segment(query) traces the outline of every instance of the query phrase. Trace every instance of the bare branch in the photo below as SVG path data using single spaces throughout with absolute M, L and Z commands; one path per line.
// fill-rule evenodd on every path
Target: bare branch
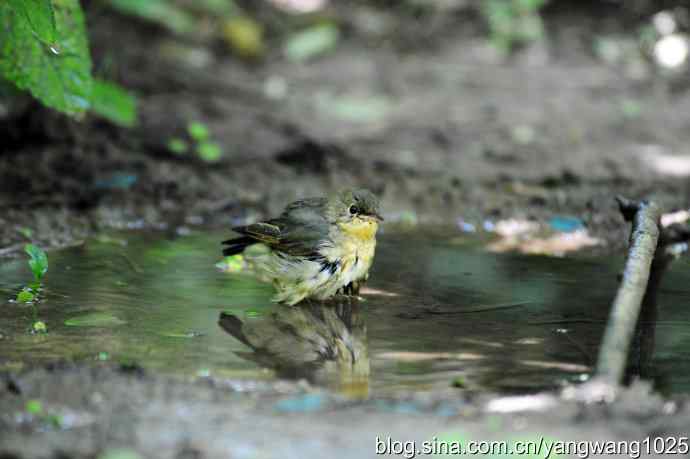
M 618 200 L 621 211 L 626 219 L 633 222 L 630 247 L 622 280 L 615 298 L 604 336 L 597 363 L 597 377 L 611 384 L 619 384 L 623 378 L 631 341 L 634 334 L 644 296 L 647 289 L 651 269 L 655 256 L 660 233 L 659 224 L 661 213 L 659 208 L 654 202 L 642 202 L 638 203 L 619 197 Z

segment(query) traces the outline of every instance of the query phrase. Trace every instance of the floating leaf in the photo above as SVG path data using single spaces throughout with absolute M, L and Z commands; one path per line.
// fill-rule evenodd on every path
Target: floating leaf
M 29 288 L 25 287 L 25 288 L 21 290 L 18 294 L 16 298 L 16 301 L 20 303 L 29 303 L 35 300 L 35 296 L 33 293 Z
M 128 322 L 118 318 L 111 314 L 103 312 L 94 312 L 72 318 L 65 320 L 64 324 L 68 326 L 83 327 L 109 327 L 122 325 Z
M 44 104 L 67 114 L 76 115 L 84 113 L 89 107 L 92 87 L 91 64 L 83 14 L 78 0 L 62 0 L 58 2 L 13 0 L 8 2 L 0 2 L 0 75 L 12 82 L 20 89 L 27 90 Z
M 96 79 L 93 87 L 91 103 L 93 112 L 119 125 L 126 127 L 133 127 L 137 121 L 136 99 L 129 93 L 118 85 L 114 83 L 102 80 Z
M 25 251 L 30 257 L 28 263 L 36 281 L 40 282 L 48 270 L 48 259 L 46 253 L 39 247 L 32 244 L 27 244 L 25 247 Z
M 339 39 L 339 29 L 333 24 L 327 23 L 313 26 L 295 34 L 286 43 L 284 49 L 284 54 L 289 60 L 296 61 L 305 61 L 326 53 L 334 49 Z

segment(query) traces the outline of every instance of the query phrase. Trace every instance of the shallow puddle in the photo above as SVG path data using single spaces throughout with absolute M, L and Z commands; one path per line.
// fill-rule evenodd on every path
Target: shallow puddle
M 0 370 L 17 369 L 30 364 L 61 360 L 132 362 L 149 369 L 186 376 L 216 376 L 252 380 L 278 377 L 303 378 L 356 397 L 410 390 L 425 390 L 455 387 L 471 390 L 525 393 L 586 379 L 596 358 L 598 346 L 623 259 L 568 259 L 488 253 L 479 242 L 455 238 L 422 238 L 399 234 L 381 235 L 375 265 L 364 301 L 316 303 L 292 308 L 271 303 L 272 288 L 247 275 L 222 273 L 213 266 L 219 261 L 220 242 L 227 233 L 201 232 L 168 240 L 162 234 L 121 233 L 95 239 L 82 246 L 50 253 L 45 297 L 37 316 L 47 324 L 49 334 L 35 335 L 27 332 L 32 320 L 28 307 L 8 301 L 32 278 L 24 260 L 4 261 L 0 267 L 0 293 L 6 301 L 0 308 Z M 646 322 L 631 365 L 631 372 L 654 380 L 661 392 L 690 392 L 690 266 L 679 260 L 666 275 L 659 294 L 657 320 Z

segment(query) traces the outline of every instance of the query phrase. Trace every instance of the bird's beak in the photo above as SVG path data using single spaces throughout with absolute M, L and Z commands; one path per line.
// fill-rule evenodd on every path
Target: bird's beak
M 372 213 L 370 214 L 362 214 L 361 217 L 365 219 L 380 222 L 384 221 L 384 219 L 382 216 L 377 213 Z

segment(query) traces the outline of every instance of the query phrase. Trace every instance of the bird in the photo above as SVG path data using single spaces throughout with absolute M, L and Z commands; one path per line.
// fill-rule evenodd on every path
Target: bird
M 254 264 L 257 271 L 272 282 L 277 292 L 272 301 L 293 306 L 304 299 L 327 300 L 339 295 L 357 296 L 361 287 L 368 279 L 376 248 L 376 233 L 382 220 L 378 198 L 367 189 L 343 189 L 327 197 L 301 199 L 288 204 L 279 217 L 231 229 L 242 236 L 223 241 L 223 256 L 242 254 L 247 247 L 260 243 L 270 247 L 269 253 L 257 259 Z

